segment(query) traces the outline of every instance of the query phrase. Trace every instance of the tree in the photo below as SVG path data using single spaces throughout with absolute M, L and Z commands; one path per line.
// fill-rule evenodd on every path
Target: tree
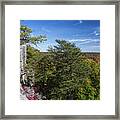
M 52 99 L 99 99 L 98 94 L 99 96 L 99 66 L 97 63 L 92 60 L 87 59 L 86 57 L 82 55 L 80 49 L 75 46 L 75 44 L 72 44 L 63 40 L 56 40 L 57 44 L 58 45 L 53 47 L 55 48 L 49 48 L 49 50 L 48 50 L 52 56 L 53 63 L 55 67 L 54 74 L 52 75 L 53 77 L 49 82 L 49 78 L 48 77 L 49 85 L 54 84 L 50 91 L 51 91 L 50 96 L 47 97 L 50 97 Z M 81 88 L 87 91 L 86 92 L 85 94 L 80 91 L 81 89 L 79 88 Z M 87 93 L 91 94 L 89 95 L 91 96 L 87 97 Z M 86 98 L 84 97 L 79 97 L 82 96 L 86 96 Z M 95 88 L 96 87 L 98 88 Z
M 87 67 L 89 71 L 90 72 L 86 74 L 87 76 L 86 80 L 82 82 L 82 84 L 78 91 L 78 99 L 87 100 L 96 100 L 100 99 L 100 65 L 93 60 L 91 59 L 86 59 L 85 61 L 84 59 L 83 65 L 84 63 L 86 67 Z M 83 71 L 85 71 L 84 68 Z
M 35 69 L 36 71 L 35 67 L 38 60 L 36 59 L 40 58 L 37 56 L 40 56 L 40 51 L 39 53 L 37 49 L 36 51 L 33 47 L 30 46 L 35 45 L 36 45 L 36 46 L 40 43 L 47 40 L 46 38 L 47 37 L 42 35 L 34 36 L 32 34 L 32 29 L 26 26 L 22 25 L 20 27 L 20 45 L 27 45 L 27 59 L 26 63 L 27 63 L 24 68 L 24 76 L 25 74 L 27 78 L 28 79 L 26 80 L 28 85 L 30 83 L 30 81 L 34 81 L 35 77 Z M 24 81 L 23 79 L 22 83 Z M 21 75 L 22 77 L 22 74 Z
M 76 83 L 77 81 L 77 79 L 73 77 L 75 76 L 73 70 L 74 69 L 76 64 L 74 64 L 78 62 L 80 57 L 82 57 L 80 49 L 75 46 L 75 44 L 70 44 L 72 43 L 67 42 L 64 40 L 56 40 L 57 44 L 58 45 L 53 47 L 55 48 L 50 48 L 49 51 L 53 56 L 53 59 L 56 70 L 55 77 L 53 80 L 54 80 L 54 84 L 56 81 L 56 87 L 55 85 L 53 89 L 52 90 L 51 94 L 54 100 L 55 99 L 70 99 L 71 96 L 73 96 L 74 91 L 78 84 Z M 53 82 L 52 83 L 53 85 Z
M 32 29 L 24 25 L 21 25 L 20 28 L 20 43 L 21 45 L 24 44 L 28 43 L 31 44 L 37 45 L 39 43 L 47 40 L 46 36 L 40 35 L 36 36 L 32 36 L 31 33 L 32 33 Z
M 99 64 L 94 61 L 95 60 L 89 59 L 82 54 L 80 49 L 75 46 L 75 44 L 70 43 L 64 40 L 56 40 L 57 44 L 56 46 L 52 47 L 49 48 L 47 53 L 40 53 L 39 51 L 34 48 L 30 47 L 28 50 L 28 64 L 30 64 L 31 65 L 35 75 L 35 85 L 38 86 L 39 90 L 43 96 L 44 96 L 48 99 L 69 100 L 75 99 L 73 100 L 91 100 L 100 99 L 100 90 L 99 92 L 100 86 L 100 71 Z

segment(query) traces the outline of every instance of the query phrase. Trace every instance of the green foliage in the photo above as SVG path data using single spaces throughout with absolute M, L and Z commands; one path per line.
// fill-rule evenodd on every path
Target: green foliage
M 38 66 L 38 62 L 40 58 L 41 54 L 40 53 L 36 48 L 35 50 L 32 46 L 31 48 L 32 45 L 36 45 L 36 46 L 40 43 L 47 40 L 46 37 L 46 36 L 41 35 L 33 36 L 32 33 L 32 29 L 26 26 L 22 25 L 20 27 L 20 45 L 22 45 L 26 44 L 27 46 L 27 64 L 23 66 L 26 66 L 24 67 L 25 73 L 27 76 L 27 81 L 29 85 L 29 81 L 35 81 L 36 71 L 38 71 L 37 66 Z
M 47 39 L 46 36 L 40 35 L 36 36 L 32 36 L 31 33 L 32 33 L 32 29 L 29 28 L 29 27 L 22 25 L 20 27 L 20 43 L 21 45 L 24 44 L 28 43 L 36 45 L 41 42 L 44 41 L 48 40 Z
M 28 63 L 26 65 L 27 79 L 33 81 L 33 79 L 36 80 L 37 75 L 38 77 L 37 73 L 39 73 L 39 68 L 38 70 L 39 65 L 39 61 L 41 60 L 44 55 L 43 54 L 39 52 L 40 51 L 30 46 L 28 46 L 27 49 L 27 59 L 26 63 Z
M 27 61 L 30 66 L 32 66 L 33 72 L 34 70 L 35 83 L 41 88 L 40 91 L 41 91 L 43 95 L 47 97 L 47 99 L 64 100 L 91 100 L 96 100 L 100 99 L 100 71 L 99 64 L 94 61 L 94 60 L 86 58 L 81 52 L 80 49 L 75 46 L 75 44 L 72 44 L 63 40 L 56 40 L 57 44 L 58 45 L 50 48 L 49 48 L 47 53 L 41 53 L 37 50 L 31 47 L 28 48 L 28 59 Z

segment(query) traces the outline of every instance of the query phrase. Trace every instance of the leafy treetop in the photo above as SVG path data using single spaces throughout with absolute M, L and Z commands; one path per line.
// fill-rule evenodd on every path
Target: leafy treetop
M 39 43 L 47 40 L 46 36 L 40 35 L 36 36 L 32 36 L 31 33 L 32 33 L 32 29 L 26 26 L 22 25 L 20 27 L 20 43 L 21 45 L 24 44 L 28 43 L 31 44 L 37 45 Z

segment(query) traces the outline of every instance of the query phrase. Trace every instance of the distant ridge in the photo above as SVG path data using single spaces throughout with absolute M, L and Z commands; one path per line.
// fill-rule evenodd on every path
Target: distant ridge
M 100 54 L 100 52 L 80 52 L 83 54 Z M 43 52 L 39 51 L 42 53 L 50 53 L 48 52 Z
M 99 55 L 101 53 L 99 52 L 82 52 L 80 53 L 86 54 L 90 54 Z

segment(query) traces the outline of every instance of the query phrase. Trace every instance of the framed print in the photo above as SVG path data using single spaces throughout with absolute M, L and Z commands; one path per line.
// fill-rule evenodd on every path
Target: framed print
M 59 1 L 54 1 L 5 1 L 1 2 L 1 54 L 1 118 L 4 119 L 119 119 L 119 3 L 117 0 L 87 1 L 71 1 L 73 0 L 65 1 Z

